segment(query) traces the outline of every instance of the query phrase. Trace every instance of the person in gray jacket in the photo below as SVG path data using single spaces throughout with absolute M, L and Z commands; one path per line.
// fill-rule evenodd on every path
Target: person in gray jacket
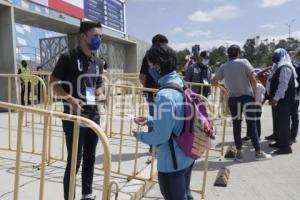
M 211 70 L 209 66 L 209 59 L 208 54 L 206 51 L 202 51 L 198 57 L 196 58 L 197 62 L 189 67 L 186 72 L 184 79 L 185 81 L 190 82 L 206 84 L 210 84 L 211 80 Z M 200 94 L 206 97 L 208 97 L 210 93 L 210 87 L 206 87 L 192 86 L 192 88 L 191 88 L 195 93 Z

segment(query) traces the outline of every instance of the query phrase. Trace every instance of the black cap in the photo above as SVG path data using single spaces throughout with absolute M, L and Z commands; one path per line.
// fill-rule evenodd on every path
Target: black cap
M 207 51 L 203 51 L 200 53 L 200 57 L 205 58 L 209 57 L 208 56 L 208 52 Z
M 158 44 L 162 44 L 160 43 L 167 44 L 168 42 L 168 41 L 167 37 L 161 34 L 159 34 L 155 35 L 152 39 L 152 43 L 153 45 Z
M 94 28 L 102 28 L 102 26 L 100 22 L 88 21 L 82 21 L 80 25 L 80 33 L 85 33 Z

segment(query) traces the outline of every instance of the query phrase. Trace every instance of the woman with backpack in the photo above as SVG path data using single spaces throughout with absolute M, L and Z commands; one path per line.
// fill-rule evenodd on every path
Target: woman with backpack
M 194 159 L 187 156 L 176 143 L 173 134 L 179 136 L 183 129 L 184 119 L 184 114 L 183 95 L 179 91 L 169 88 L 161 89 L 157 94 L 154 103 L 154 116 L 146 118 L 144 117 L 136 117 L 135 122 L 139 125 L 147 125 L 153 128 L 151 132 L 142 132 L 132 131 L 137 139 L 137 140 L 147 144 L 156 146 L 157 158 L 158 180 L 161 192 L 163 196 L 166 200 L 193 200 L 190 188 L 190 184 L 192 169 L 194 163 Z M 158 80 L 159 85 L 163 87 L 170 83 L 174 83 L 182 87 L 183 87 L 183 82 L 177 74 L 176 71 L 176 56 L 174 51 L 166 44 L 162 44 L 158 45 L 153 45 L 146 55 L 148 60 L 149 66 L 161 76 Z M 175 168 L 173 161 L 169 141 L 173 143 L 177 166 Z

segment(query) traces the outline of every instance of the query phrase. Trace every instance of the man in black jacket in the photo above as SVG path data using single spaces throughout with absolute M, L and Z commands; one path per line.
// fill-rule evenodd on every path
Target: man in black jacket
M 290 125 L 291 105 L 295 100 L 295 88 L 298 84 L 296 80 L 296 74 L 293 68 L 290 57 L 285 49 L 280 48 L 275 50 L 273 57 L 273 62 L 275 65 L 272 72 L 269 77 L 266 86 L 267 94 L 267 98 L 270 104 L 273 108 L 273 123 L 275 143 L 271 143 L 269 147 L 279 148 L 273 154 L 287 154 L 292 153 L 291 144 L 291 129 Z
M 209 62 L 208 53 L 205 51 L 203 51 L 199 54 L 201 55 L 197 57 L 197 62 L 189 67 L 186 72 L 185 75 L 184 80 L 188 82 L 200 83 L 205 84 L 210 84 L 211 80 L 211 71 L 209 67 Z M 206 97 L 208 97 L 210 93 L 210 87 L 206 87 L 192 86 L 192 89 L 195 93 L 200 94 Z

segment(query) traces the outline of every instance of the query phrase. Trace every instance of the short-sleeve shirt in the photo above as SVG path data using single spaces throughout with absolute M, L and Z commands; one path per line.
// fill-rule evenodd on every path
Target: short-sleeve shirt
M 255 98 L 256 102 L 262 103 L 264 99 L 266 90 L 264 86 L 260 83 L 257 83 L 257 87 L 256 89 L 257 89 L 256 93 L 256 97 Z
M 149 68 L 148 62 L 146 56 L 143 59 L 141 68 L 140 73 L 141 74 L 147 75 L 146 76 L 146 87 L 149 88 L 158 88 L 158 86 L 157 82 L 153 79 L 148 70 L 149 70 L 150 66 Z
M 224 79 L 226 87 L 229 89 L 229 96 L 232 97 L 238 97 L 244 95 L 253 96 L 253 92 L 249 79 L 254 69 L 250 63 L 247 59 L 243 59 L 237 58 L 228 61 L 220 67 L 215 76 L 216 79 L 220 81 Z
M 93 55 L 92 57 L 88 58 L 82 51 L 79 46 L 77 48 L 69 51 L 61 55 L 52 73 L 52 76 L 61 80 L 62 82 L 61 84 L 64 91 L 69 94 L 76 98 L 78 98 L 85 102 L 86 101 L 85 95 L 87 87 L 92 87 L 96 89 L 101 87 L 102 82 L 103 64 L 103 60 Z M 95 117 L 99 117 L 98 109 L 96 105 L 84 105 L 83 108 L 84 109 L 83 113 L 87 118 L 92 119 Z M 70 113 L 70 107 L 66 105 L 65 101 L 64 112 L 66 113 Z

